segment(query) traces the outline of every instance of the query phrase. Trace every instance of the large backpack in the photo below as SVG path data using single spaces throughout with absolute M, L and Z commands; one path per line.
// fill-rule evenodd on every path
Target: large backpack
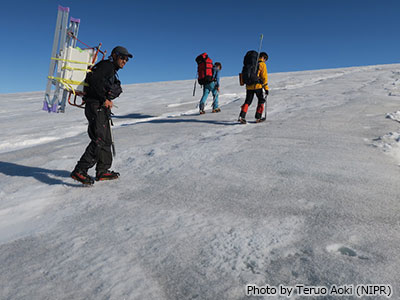
M 197 71 L 198 73 L 198 82 L 200 85 L 204 85 L 209 83 L 213 81 L 213 73 L 212 68 L 213 70 L 213 64 L 212 59 L 208 57 L 207 53 L 203 53 L 198 56 L 195 59 L 198 65 Z
M 244 84 L 251 85 L 255 84 L 260 83 L 260 79 L 258 76 L 258 52 L 252 50 L 247 52 L 244 58 L 243 64 L 242 75 L 242 79 L 244 83 Z

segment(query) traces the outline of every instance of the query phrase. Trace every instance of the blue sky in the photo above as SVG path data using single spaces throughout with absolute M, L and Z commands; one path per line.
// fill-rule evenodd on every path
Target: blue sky
M 91 45 L 103 44 L 103 49 L 110 51 L 117 45 L 124 45 L 135 56 L 120 73 L 122 84 L 188 79 L 193 79 L 196 72 L 195 56 L 206 51 L 213 60 L 222 62 L 222 76 L 233 76 L 241 71 L 243 57 L 247 50 L 257 49 L 260 33 L 264 34 L 263 50 L 267 52 L 270 58 L 267 64 L 269 73 L 378 64 L 400 63 L 400 0 L 314 0 L 238 1 L 232 0 L 172 1 L 108 1 L 98 0 L 54 1 L 48 0 L 26 1 L 14 0 L 0 3 L 0 30 L 2 38 L 0 50 L 2 61 L 0 75 L 0 93 L 40 91 L 45 89 L 58 6 L 70 7 L 70 16 L 82 19 L 78 38 Z

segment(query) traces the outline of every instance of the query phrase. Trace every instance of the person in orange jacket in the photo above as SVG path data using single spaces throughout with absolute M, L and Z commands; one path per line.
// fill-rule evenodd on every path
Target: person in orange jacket
M 258 104 L 255 116 L 256 122 L 260 122 L 264 120 L 262 118 L 262 114 L 264 110 L 264 105 L 266 102 L 267 95 L 269 94 L 268 81 L 267 69 L 266 64 L 268 57 L 267 53 L 261 51 L 258 63 L 259 64 L 257 76 L 258 76 L 261 82 L 254 84 L 250 85 L 246 85 L 246 98 L 244 103 L 241 108 L 241 111 L 239 117 L 239 122 L 243 123 L 243 124 L 247 123 L 246 120 L 246 116 L 248 109 L 252 102 L 255 94 L 258 99 Z M 265 97 L 263 91 L 265 91 Z

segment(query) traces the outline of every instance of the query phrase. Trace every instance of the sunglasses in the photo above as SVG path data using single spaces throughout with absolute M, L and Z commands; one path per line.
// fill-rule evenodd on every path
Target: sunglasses
M 125 60 L 127 63 L 129 60 L 128 56 L 122 55 L 121 55 L 118 57 L 122 60 Z

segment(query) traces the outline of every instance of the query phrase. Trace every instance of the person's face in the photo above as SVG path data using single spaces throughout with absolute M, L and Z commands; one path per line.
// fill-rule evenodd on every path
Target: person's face
M 120 69 L 122 69 L 129 60 L 128 56 L 123 55 L 119 55 L 117 58 L 117 64 Z

